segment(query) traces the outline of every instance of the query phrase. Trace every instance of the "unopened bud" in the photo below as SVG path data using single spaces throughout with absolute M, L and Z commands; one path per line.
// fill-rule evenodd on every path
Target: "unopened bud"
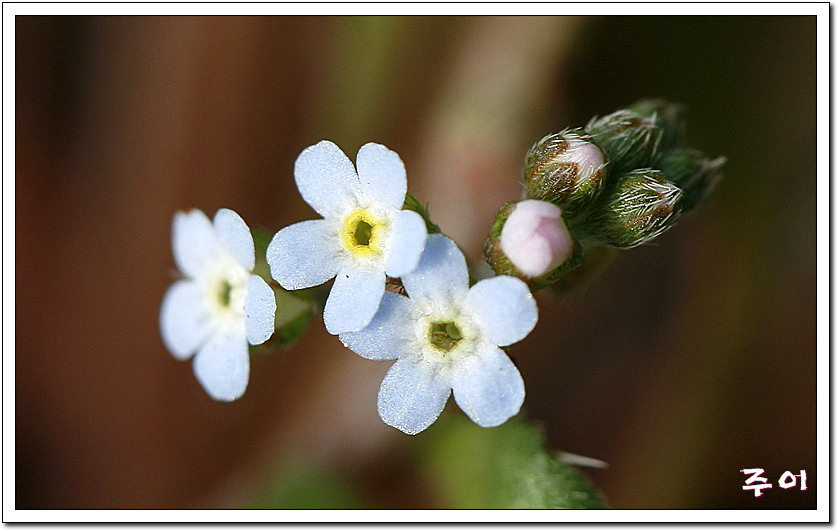
M 625 171 L 654 166 L 662 136 L 662 131 L 657 124 L 655 116 L 646 116 L 627 110 L 621 110 L 604 117 L 592 119 L 585 128 L 592 138 L 605 152 L 611 162 L 610 171 L 614 174 Z
M 581 258 L 581 249 L 570 233 L 562 217 L 562 210 L 553 203 L 539 200 L 526 200 L 508 203 L 501 208 L 484 247 L 485 259 L 496 273 L 515 276 L 524 279 L 535 292 L 550 284 L 577 266 Z
M 593 239 L 610 246 L 618 248 L 630 248 L 650 241 L 674 225 L 683 210 L 680 203 L 683 194 L 680 188 L 665 179 L 659 170 L 643 169 L 631 172 L 622 176 L 604 199 L 599 210 L 591 217 L 587 231 Z
M 551 202 L 559 206 L 567 216 L 572 216 L 592 201 L 601 191 L 606 173 L 607 159 L 601 150 L 591 141 L 591 137 L 579 128 L 548 135 L 533 145 L 527 154 L 524 175 L 525 192 L 528 199 L 537 199 Z
M 685 131 L 685 124 L 681 116 L 683 109 L 681 105 L 661 99 L 643 99 L 630 106 L 628 110 L 638 114 L 646 118 L 652 119 L 661 131 L 661 139 L 658 152 L 662 152 L 680 143 L 683 138 Z
M 722 177 L 721 168 L 727 160 L 723 157 L 712 159 L 706 157 L 699 151 L 688 149 L 674 149 L 665 153 L 660 162 L 660 167 L 666 178 L 683 190 L 683 197 L 681 201 L 684 212 L 691 210 L 700 204 L 708 197 Z

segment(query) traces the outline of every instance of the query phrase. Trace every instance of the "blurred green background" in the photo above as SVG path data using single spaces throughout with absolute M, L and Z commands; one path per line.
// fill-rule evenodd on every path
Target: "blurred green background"
M 432 217 L 477 266 L 486 232 L 499 205 L 519 197 L 524 154 L 542 135 L 586 122 L 647 96 L 679 102 L 687 108 L 687 145 L 728 159 L 724 179 L 709 202 L 650 245 L 626 251 L 588 288 L 568 296 L 539 295 L 540 321 L 534 332 L 510 351 L 528 387 L 522 415 L 541 426 L 552 448 L 605 460 L 609 468 L 583 470 L 615 508 L 815 508 L 818 485 L 816 453 L 816 17 L 809 16 L 386 17 L 25 17 L 15 18 L 16 222 L 16 508 L 227 508 L 278 505 L 289 507 L 447 508 L 464 497 L 446 490 L 446 469 L 434 460 L 459 410 L 451 403 L 439 423 L 413 438 L 383 424 L 376 414 L 376 394 L 389 364 L 367 361 L 347 350 L 316 321 L 292 350 L 254 358 L 248 392 L 229 405 L 210 401 L 193 376 L 192 366 L 170 357 L 159 338 L 158 313 L 163 294 L 174 277 L 169 228 L 175 210 L 197 207 L 212 215 L 220 206 L 235 209 L 250 225 L 272 231 L 315 215 L 295 191 L 292 170 L 298 152 L 324 138 L 336 142 L 351 158 L 366 141 L 380 142 L 399 153 L 407 166 L 410 191 L 429 206 Z M 775 487 L 759 498 L 744 490 L 743 468 L 762 468 Z M 778 488 L 777 481 L 784 471 L 808 474 L 808 490 Z

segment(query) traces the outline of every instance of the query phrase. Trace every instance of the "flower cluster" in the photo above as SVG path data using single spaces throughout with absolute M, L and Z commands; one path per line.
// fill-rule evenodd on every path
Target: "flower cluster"
M 501 206 L 483 249 L 496 275 L 473 283 L 464 255 L 453 240 L 443 235 L 420 202 L 408 193 L 405 167 L 398 154 L 379 144 L 369 143 L 360 148 L 354 164 L 333 142 L 323 141 L 304 149 L 295 162 L 294 177 L 301 196 L 321 218 L 297 222 L 269 236 L 250 230 L 237 213 L 221 208 L 211 222 L 201 211 L 177 212 L 173 224 L 173 253 L 182 277 L 164 295 L 159 318 L 164 344 L 178 360 L 193 356 L 195 377 L 213 399 L 231 401 L 242 396 L 248 384 L 250 368 L 249 350 L 268 341 L 288 345 L 300 337 L 313 312 L 310 296 L 293 295 L 332 281 L 328 295 L 323 291 L 322 312 L 325 329 L 358 355 L 371 360 L 394 360 L 380 387 L 377 410 L 385 423 L 411 435 L 425 430 L 438 418 L 452 393 L 461 410 L 481 427 L 496 427 L 518 413 L 526 396 L 522 376 L 503 348 L 525 339 L 538 322 L 538 308 L 531 292 L 550 286 L 580 265 L 588 245 L 628 248 L 647 242 L 672 226 L 680 214 L 703 201 L 718 180 L 723 159 L 712 160 L 679 145 L 682 127 L 677 106 L 651 99 L 590 122 L 584 129 L 570 129 L 544 137 L 528 151 L 524 173 L 524 198 Z
M 264 279 L 254 274 L 254 242 L 243 221 L 232 210 L 220 209 L 213 227 L 200 211 L 175 214 L 173 241 L 175 259 L 186 278 L 176 282 L 164 299 L 160 320 L 165 344 L 181 360 L 196 351 L 195 374 L 213 399 L 232 400 L 244 394 L 249 372 L 247 346 L 262 343 L 274 332 L 274 292 L 310 288 L 334 279 L 322 313 L 326 330 L 364 358 L 396 361 L 381 386 L 378 411 L 385 422 L 411 435 L 424 430 L 438 417 L 453 389 L 456 402 L 480 426 L 497 426 L 518 412 L 524 400 L 524 383 L 516 367 L 501 348 L 523 339 L 537 322 L 537 306 L 526 284 L 513 277 L 490 277 L 470 287 L 466 260 L 454 242 L 441 234 L 428 235 L 429 215 L 408 193 L 405 167 L 398 155 L 380 144 L 368 143 L 359 150 L 355 165 L 334 143 L 323 141 L 304 150 L 295 162 L 294 177 L 302 198 L 323 218 L 299 222 L 277 231 L 264 251 L 271 279 Z M 387 284 L 398 278 L 407 295 L 384 290 Z M 279 287 L 269 287 L 269 280 L 275 280 Z

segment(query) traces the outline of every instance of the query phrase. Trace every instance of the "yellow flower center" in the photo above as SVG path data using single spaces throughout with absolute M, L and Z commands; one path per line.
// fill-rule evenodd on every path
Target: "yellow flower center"
M 345 248 L 358 257 L 366 257 L 378 255 L 381 251 L 383 229 L 385 224 L 366 209 L 356 209 L 345 218 L 343 227 L 341 231 L 341 239 Z

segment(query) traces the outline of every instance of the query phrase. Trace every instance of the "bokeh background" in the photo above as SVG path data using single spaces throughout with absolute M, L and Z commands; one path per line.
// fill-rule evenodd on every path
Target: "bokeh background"
M 24 17 L 15 19 L 16 175 L 15 508 L 234 508 L 278 504 L 289 507 L 443 508 L 451 506 L 421 455 L 436 426 L 413 438 L 381 423 L 374 403 L 387 364 L 367 361 L 345 349 L 317 320 L 293 349 L 254 358 L 248 392 L 235 403 L 215 403 L 205 395 L 190 367 L 167 353 L 158 334 L 159 304 L 175 273 L 170 246 L 171 219 L 176 209 L 232 207 L 252 226 L 272 231 L 315 215 L 294 188 L 292 168 L 299 151 L 324 138 L 336 142 L 351 158 L 366 141 L 381 142 L 402 155 L 413 194 L 429 205 L 433 219 L 478 265 L 485 235 L 498 206 L 519 196 L 523 156 L 542 135 L 606 114 L 643 97 L 662 97 L 686 106 L 688 146 L 728 158 L 724 179 L 709 202 L 650 245 L 623 252 L 594 283 L 569 295 L 539 295 L 540 325 L 511 351 L 528 387 L 523 415 L 541 425 L 552 448 L 605 460 L 609 468 L 583 470 L 615 508 L 816 508 L 816 192 L 816 53 L 814 16 L 386 17 Z M 760 468 L 775 486 L 759 499 L 744 490 L 743 468 Z M 808 474 L 808 491 L 778 489 L 778 478 L 786 470 Z M 460 414 L 451 403 L 445 415 Z

